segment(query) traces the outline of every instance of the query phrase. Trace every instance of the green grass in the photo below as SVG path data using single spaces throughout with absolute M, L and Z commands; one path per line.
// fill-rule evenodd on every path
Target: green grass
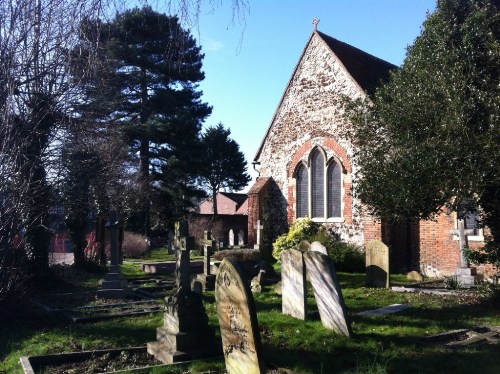
M 364 288 L 364 274 L 353 274 L 339 273 L 339 279 L 352 324 L 354 335 L 351 339 L 339 336 L 322 327 L 312 290 L 308 288 L 308 321 L 300 321 L 281 314 L 281 297 L 274 292 L 272 287 L 266 287 L 263 293 L 254 295 L 258 318 L 265 362 L 281 367 L 286 367 L 296 374 L 339 373 L 462 373 L 477 372 L 480 367 L 480 373 L 500 373 L 499 355 L 500 345 L 479 345 L 455 352 L 448 351 L 441 345 L 421 346 L 418 338 L 445 331 L 476 326 L 500 325 L 500 305 L 476 298 L 449 296 L 436 296 L 414 293 L 397 293 L 389 290 Z M 20 373 L 19 356 L 104 348 L 110 348 L 145 345 L 149 341 L 155 341 L 155 329 L 163 323 L 161 314 L 124 318 L 85 324 L 71 324 L 59 318 L 49 316 L 27 306 L 0 319 L 0 373 Z M 221 372 L 224 367 L 223 359 L 146 371 L 141 373 L 172 373 Z M 359 311 L 386 306 L 394 303 L 410 304 L 413 308 L 396 314 L 368 317 L 356 316 Z M 218 330 L 214 292 L 206 292 L 204 296 L 205 307 L 209 316 L 209 323 Z M 136 276 L 138 263 L 126 262 L 121 270 L 127 277 Z M 392 276 L 392 282 L 408 283 L 403 276 Z

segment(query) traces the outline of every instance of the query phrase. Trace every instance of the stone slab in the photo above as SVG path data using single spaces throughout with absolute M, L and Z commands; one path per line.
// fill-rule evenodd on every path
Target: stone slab
M 372 310 L 364 311 L 356 314 L 359 316 L 367 316 L 380 315 L 396 313 L 412 308 L 411 307 L 410 305 L 400 304 L 392 304 L 388 306 Z
M 309 250 L 312 251 L 317 251 L 326 255 L 328 255 L 326 247 L 320 242 L 319 241 L 315 241 L 310 244 L 310 246 Z
M 215 296 L 217 304 L 217 311 L 221 332 L 224 357 L 227 370 L 229 374 L 256 374 L 265 373 L 261 351 L 261 344 L 256 312 L 252 294 L 243 272 L 236 263 L 226 258 L 220 264 L 216 280 Z
M 281 279 L 282 309 L 282 313 L 304 321 L 307 314 L 307 291 L 305 275 L 306 271 L 302 252 L 294 249 L 283 250 L 281 257 Z
M 308 276 L 309 275 L 323 326 L 334 331 L 339 334 L 349 337 L 353 336 L 341 290 L 340 285 L 337 279 L 333 262 L 330 257 L 315 251 L 308 251 L 304 256 Z

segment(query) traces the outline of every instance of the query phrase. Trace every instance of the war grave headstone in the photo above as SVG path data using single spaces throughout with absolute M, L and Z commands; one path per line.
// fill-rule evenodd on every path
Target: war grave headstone
M 261 351 L 261 344 L 255 307 L 252 294 L 246 281 L 244 274 L 235 261 L 224 258 L 220 265 L 216 281 L 215 296 L 217 304 L 217 309 L 222 339 L 223 351 L 226 368 L 229 374 L 257 374 L 265 372 Z
M 456 269 L 455 276 L 461 287 L 469 288 L 475 285 L 475 275 L 472 268 L 470 268 L 468 261 L 465 255 L 464 248 L 468 248 L 468 236 L 474 234 L 474 229 L 465 229 L 465 223 L 464 219 L 457 219 L 457 230 L 450 230 L 450 235 L 457 235 L 458 237 L 461 263 L 459 268 Z
M 306 271 L 304 262 L 303 253 L 294 249 L 283 250 L 281 257 L 281 282 L 282 304 L 282 313 L 304 321 L 307 313 L 307 291 L 305 275 Z
M 157 341 L 147 343 L 147 351 L 164 364 L 169 364 L 190 359 L 209 357 L 217 355 L 217 346 L 214 340 L 214 335 L 208 324 L 208 317 L 204 309 L 201 295 L 191 292 L 190 265 L 189 267 L 190 256 L 189 252 L 194 248 L 195 242 L 194 237 L 188 235 L 187 223 L 178 223 L 176 227 L 177 258 L 175 275 L 176 281 L 176 291 L 165 298 L 164 325 L 157 328 Z
M 101 289 L 97 291 L 97 297 L 101 298 L 122 299 L 130 295 L 132 290 L 128 287 L 127 280 L 120 274 L 119 253 L 120 220 L 119 222 L 117 214 L 114 210 L 113 212 L 110 212 L 109 221 L 106 225 L 106 227 L 109 231 L 111 259 L 109 271 L 102 282 Z
M 233 229 L 230 229 L 229 232 L 229 247 L 234 247 L 235 239 L 234 233 Z
M 263 233 L 264 226 L 262 225 L 260 220 L 257 220 L 257 222 L 254 228 L 256 231 L 256 244 L 254 245 L 254 249 L 262 249 Z
M 324 327 L 332 330 L 339 334 L 349 337 L 353 336 L 340 286 L 336 276 L 336 272 L 331 258 L 319 252 L 314 251 L 310 251 L 304 254 L 304 258 L 306 266 L 306 271 L 310 278 L 319 312 L 322 323 Z
M 369 287 L 389 288 L 389 249 L 383 242 L 376 240 L 372 240 L 366 245 L 366 285 Z
M 210 231 L 204 231 L 204 237 L 203 244 L 204 248 L 203 273 L 196 276 L 196 281 L 200 282 L 201 286 L 201 291 L 214 290 L 215 286 L 215 275 L 211 273 L 211 252 L 215 246 L 215 240 L 213 240 Z
M 309 250 L 311 251 L 315 251 L 328 255 L 326 247 L 320 242 L 319 241 L 315 241 L 310 244 L 310 246 Z

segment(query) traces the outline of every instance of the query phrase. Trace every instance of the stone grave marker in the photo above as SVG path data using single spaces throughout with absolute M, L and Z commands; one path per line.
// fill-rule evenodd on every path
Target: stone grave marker
M 118 219 L 117 213 L 115 211 L 110 212 L 109 221 L 106 225 L 106 229 L 109 231 L 110 247 L 110 251 L 111 255 L 109 271 L 105 276 L 101 284 L 101 289 L 98 290 L 96 294 L 98 298 L 119 299 L 126 298 L 132 291 L 128 284 L 127 280 L 120 274 L 119 253 L 119 242 L 120 222 Z
M 211 252 L 215 247 L 215 240 L 213 240 L 210 231 L 204 231 L 204 238 L 203 243 L 204 249 L 203 274 L 197 274 L 196 281 L 200 283 L 201 291 L 214 290 L 215 286 L 215 275 L 211 273 Z
M 216 281 L 215 295 L 217 306 L 217 311 L 221 332 L 224 358 L 228 374 L 256 374 L 265 373 L 261 352 L 261 345 L 256 312 L 252 294 L 245 279 L 245 275 L 236 263 L 226 258 L 221 262 Z
M 244 231 L 241 228 L 238 232 L 238 244 L 239 246 L 243 246 L 245 243 Z
M 189 253 L 195 246 L 194 237 L 176 235 L 177 242 L 177 258 L 175 275 L 176 285 L 175 291 L 165 298 L 164 326 L 157 328 L 157 341 L 147 343 L 147 352 L 165 364 L 207 357 L 215 356 L 217 346 L 214 341 L 214 335 L 208 324 L 208 317 L 204 309 L 201 295 L 192 292 L 190 282 L 190 259 Z M 176 234 L 180 232 L 187 233 L 187 225 L 176 225 Z
M 306 301 L 307 291 L 305 275 L 305 267 L 303 253 L 294 249 L 283 250 L 281 256 L 281 264 L 282 308 L 282 313 L 304 321 L 307 313 L 307 303 Z
M 309 250 L 311 251 L 315 251 L 328 255 L 326 247 L 320 242 L 319 241 L 315 241 L 310 244 L 310 246 Z
M 319 252 L 313 251 L 308 251 L 304 256 L 308 276 L 309 275 L 323 326 L 334 331 L 339 334 L 349 337 L 353 336 L 340 286 L 336 276 L 336 272 L 331 258 Z
M 475 284 L 475 275 L 470 267 L 467 259 L 465 255 L 464 248 L 468 248 L 468 236 L 474 234 L 474 229 L 465 229 L 465 224 L 464 219 L 458 219 L 457 224 L 458 228 L 455 230 L 450 230 L 450 235 L 457 235 L 459 240 L 460 256 L 461 263 L 459 268 L 455 272 L 457 279 L 461 287 L 469 288 Z
M 257 222 L 255 226 L 254 227 L 256 231 L 256 244 L 254 245 L 254 249 L 260 249 L 262 248 L 263 232 L 264 226 L 262 225 L 261 224 L 260 220 L 257 220 Z
M 297 244 L 296 248 L 302 252 L 306 252 L 310 250 L 311 246 L 311 244 L 306 240 L 302 240 Z
M 389 249 L 383 242 L 376 240 L 372 240 L 367 244 L 366 251 L 366 283 L 368 287 L 389 288 Z
M 233 229 L 230 229 L 229 232 L 229 247 L 234 247 L 234 242 L 235 236 L 234 238 L 234 233 Z
M 167 235 L 167 253 L 174 253 L 174 233 L 171 231 L 173 230 L 168 230 Z

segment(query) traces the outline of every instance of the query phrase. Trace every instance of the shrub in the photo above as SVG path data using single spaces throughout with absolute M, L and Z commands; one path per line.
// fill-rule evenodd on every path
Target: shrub
M 261 252 L 256 249 L 230 249 L 228 250 L 223 250 L 219 251 L 214 254 L 214 259 L 220 261 L 225 258 L 232 259 L 236 261 L 242 261 L 261 260 Z
M 273 252 L 272 254 L 275 259 L 280 260 L 281 252 L 286 249 L 294 248 L 303 240 L 309 240 L 309 238 L 318 233 L 319 228 L 319 224 L 316 223 L 309 218 L 301 218 L 291 225 L 288 233 L 283 235 L 279 236 L 273 244 Z
M 124 238 L 122 246 L 122 250 L 124 257 L 130 258 L 134 258 L 143 257 L 149 249 L 149 244 L 148 246 L 147 238 L 141 235 L 134 233 L 125 231 Z

